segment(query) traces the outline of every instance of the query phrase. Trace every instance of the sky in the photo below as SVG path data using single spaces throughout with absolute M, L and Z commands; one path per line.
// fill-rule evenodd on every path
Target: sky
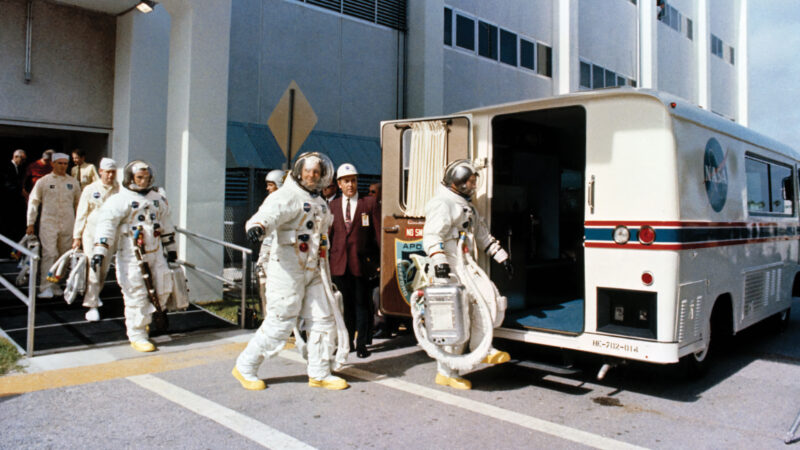
M 790 146 L 800 152 L 800 0 L 749 0 L 748 17 L 748 31 L 749 124 L 750 128 Z

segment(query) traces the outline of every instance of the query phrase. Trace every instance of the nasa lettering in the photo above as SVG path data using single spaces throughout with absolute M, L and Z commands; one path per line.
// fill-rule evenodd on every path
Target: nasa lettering
M 724 207 L 727 197 L 728 184 L 727 169 L 726 165 L 727 161 L 727 153 L 723 153 L 721 146 L 715 138 L 710 138 L 706 144 L 704 158 L 704 182 L 708 198 L 712 208 L 716 212 L 720 212 Z

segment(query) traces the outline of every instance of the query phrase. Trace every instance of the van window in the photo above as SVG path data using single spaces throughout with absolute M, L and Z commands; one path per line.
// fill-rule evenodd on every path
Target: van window
M 794 213 L 794 182 L 791 168 L 777 163 L 760 160 L 747 156 L 746 161 L 747 193 L 748 212 L 755 214 L 765 214 L 770 213 L 790 215 Z

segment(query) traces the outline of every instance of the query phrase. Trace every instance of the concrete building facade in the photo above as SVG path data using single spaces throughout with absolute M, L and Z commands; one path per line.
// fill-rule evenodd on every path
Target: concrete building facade
M 148 15 L 134 9 L 138 0 L 0 0 L 0 156 L 9 157 L 14 148 L 29 146 L 33 156 L 50 146 L 68 151 L 78 146 L 88 149 L 90 161 L 109 155 L 123 163 L 141 157 L 157 166 L 157 181 L 168 189 L 177 225 L 214 238 L 222 238 L 225 197 L 225 167 L 243 165 L 234 161 L 245 143 L 256 156 L 270 151 L 280 156 L 279 145 L 265 125 L 291 83 L 295 83 L 318 118 L 306 145 L 294 151 L 313 149 L 330 152 L 339 158 L 362 157 L 376 160 L 380 120 L 446 114 L 490 104 L 626 85 L 667 91 L 730 119 L 747 124 L 747 0 L 505 0 L 497 3 L 478 0 L 164 0 Z M 181 257 L 221 270 L 221 251 L 184 238 Z M 193 279 L 192 293 L 213 298 L 220 289 Z M 347 154 L 347 142 L 357 142 L 367 150 Z M 274 167 L 268 158 L 248 165 Z M 234 127 L 240 138 L 230 140 Z

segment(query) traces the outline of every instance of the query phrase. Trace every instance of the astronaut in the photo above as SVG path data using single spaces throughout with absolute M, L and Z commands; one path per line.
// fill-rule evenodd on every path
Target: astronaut
M 513 267 L 506 252 L 495 238 L 490 235 L 484 222 L 470 201 L 477 187 L 478 177 L 477 171 L 469 160 L 457 160 L 447 165 L 441 186 L 437 186 L 436 194 L 425 206 L 425 224 L 423 230 L 423 246 L 434 268 L 434 282 L 447 282 L 451 275 L 451 267 L 457 266 L 459 236 L 461 232 L 471 233 L 475 239 L 475 245 L 482 249 L 498 263 L 503 264 L 510 278 L 513 274 Z M 458 389 L 471 389 L 471 381 L 459 377 L 458 373 L 441 362 L 437 361 L 436 384 L 448 386 Z M 486 332 L 479 317 L 478 307 L 470 302 L 470 348 L 474 349 L 481 341 Z M 483 363 L 499 364 L 509 361 L 509 353 L 491 348 Z M 452 348 L 450 353 L 461 353 L 464 348 Z
M 156 348 L 148 339 L 147 325 L 151 322 L 152 314 L 156 310 L 150 300 L 137 253 L 148 266 L 157 298 L 163 309 L 172 291 L 172 279 L 168 263 L 177 260 L 177 251 L 174 235 L 174 228 L 170 218 L 169 208 L 165 197 L 153 187 L 154 176 L 152 167 L 144 161 L 136 160 L 128 163 L 124 169 L 122 186 L 119 192 L 109 198 L 99 209 L 94 236 L 94 243 L 91 267 L 94 272 L 101 272 L 104 262 L 109 259 L 112 249 L 116 249 L 116 277 L 123 293 L 125 321 L 128 337 L 132 347 L 139 352 L 151 352 Z M 168 252 L 165 258 L 164 248 Z
M 117 163 L 112 159 L 104 158 L 100 161 L 99 180 L 88 185 L 83 189 L 77 209 L 75 222 L 73 230 L 73 249 L 82 248 L 85 255 L 91 255 L 95 241 L 94 234 L 100 207 L 108 198 L 119 191 L 119 184 L 116 180 Z M 86 321 L 98 321 L 100 317 L 98 307 L 102 305 L 99 294 L 103 287 L 111 258 L 105 258 L 99 271 L 90 270 L 88 276 L 89 280 L 83 302 L 84 307 L 89 308 L 85 315 Z M 111 246 L 108 254 L 115 254 L 115 249 Z
M 32 188 L 28 201 L 26 234 L 30 235 L 34 233 L 34 226 L 38 216 L 39 220 L 39 239 L 42 251 L 42 258 L 39 266 L 40 272 L 40 298 L 51 298 L 55 295 L 62 295 L 63 292 L 58 284 L 47 280 L 48 271 L 58 257 L 70 249 L 76 207 L 80 198 L 80 188 L 77 180 L 66 174 L 69 156 L 63 153 L 54 153 L 52 157 L 52 172 L 41 177 Z
M 326 235 L 332 220 L 332 215 L 320 193 L 321 189 L 330 184 L 334 173 L 333 164 L 327 156 L 312 151 L 299 157 L 281 189 L 268 197 L 248 223 L 247 232 L 251 242 L 274 232 L 275 236 L 267 265 L 268 284 L 266 288 L 267 306 L 266 318 L 237 360 L 232 373 L 245 389 L 262 390 L 267 386 L 257 375 L 261 362 L 281 351 L 300 317 L 307 332 L 308 366 L 309 386 L 337 390 L 349 387 L 345 380 L 331 373 L 337 339 L 334 312 L 324 290 L 321 269 L 326 262 L 328 244 Z
M 259 252 L 259 256 L 255 266 L 259 284 L 259 291 L 262 304 L 262 312 L 266 312 L 266 296 L 265 292 L 266 284 L 266 268 L 274 233 L 263 238 Z M 282 187 L 285 174 L 283 170 L 276 169 L 269 172 L 265 177 L 267 194 L 268 196 Z M 245 229 L 248 229 L 254 225 L 252 221 L 256 218 L 255 214 L 251 219 L 246 222 Z

